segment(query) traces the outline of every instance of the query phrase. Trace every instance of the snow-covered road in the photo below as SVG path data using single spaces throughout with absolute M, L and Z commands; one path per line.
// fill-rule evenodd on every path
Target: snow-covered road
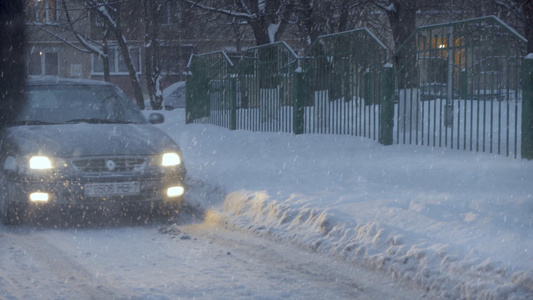
M 54 225 L 40 226 L 29 224 L 12 227 L 0 226 L 0 299 L 341 299 L 417 299 L 416 295 L 381 276 L 323 256 L 251 234 L 225 228 L 223 219 L 212 212 L 208 212 L 202 222 L 182 217 L 187 223 L 163 223 L 158 221 L 142 224 L 127 222 L 123 224 L 108 224 L 101 226 L 62 226 L 58 228 Z

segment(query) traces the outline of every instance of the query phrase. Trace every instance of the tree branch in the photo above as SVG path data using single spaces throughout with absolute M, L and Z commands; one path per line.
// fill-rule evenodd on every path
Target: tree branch
M 87 40 L 87 39 L 81 36 L 78 31 L 76 31 L 71 20 L 65 0 L 62 1 L 62 2 L 65 13 L 69 27 L 76 38 L 86 49 L 85 51 L 71 44 L 71 46 L 75 47 L 78 50 L 82 52 L 96 54 L 100 56 L 104 56 L 105 55 L 103 51 L 101 49 L 94 46 L 90 43 Z M 62 38 L 57 36 L 58 35 L 52 34 L 58 38 L 62 40 L 63 40 Z M 65 41 L 64 41 L 65 43 L 70 44 L 69 42 Z
M 196 1 L 188 0 L 179 0 L 188 3 L 194 6 L 208 11 L 215 12 L 223 14 L 234 17 L 242 18 L 246 19 L 253 20 L 258 18 L 257 14 L 248 13 L 244 13 L 232 11 L 231 10 L 221 9 L 213 7 L 200 4 Z
M 78 47 L 71 42 L 53 32 L 46 29 L 45 27 L 36 25 L 35 27 L 39 28 L 38 29 L 43 31 L 53 36 L 64 43 L 72 47 L 81 52 L 86 53 L 93 53 L 93 52 L 87 49 Z

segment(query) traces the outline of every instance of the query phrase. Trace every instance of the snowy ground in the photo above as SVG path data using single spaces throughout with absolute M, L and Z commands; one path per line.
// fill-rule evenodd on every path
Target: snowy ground
M 422 297 L 449 299 L 533 299 L 533 161 L 519 160 L 486 154 L 417 146 L 396 145 L 384 147 L 371 140 L 350 136 L 320 135 L 294 135 L 283 133 L 262 133 L 230 130 L 206 124 L 184 124 L 184 110 L 165 111 L 166 122 L 159 126 L 170 134 L 181 145 L 190 176 L 194 181 L 208 183 L 224 194 L 223 201 L 197 201 L 191 204 L 221 215 L 234 226 L 284 241 L 290 241 L 323 254 L 339 257 L 355 264 L 378 270 L 391 277 L 418 287 Z M 200 199 L 218 199 L 213 196 Z
M 30 224 L 8 227 L 0 225 L 0 300 L 49 299 L 75 299 L 79 300 L 110 299 L 155 299 L 159 300 L 196 299 L 357 299 L 365 300 L 378 299 L 412 300 L 420 298 L 411 289 L 401 286 L 388 279 L 361 268 L 354 268 L 339 261 L 248 233 L 228 230 L 215 217 L 199 222 L 190 222 L 168 225 L 152 222 L 147 223 L 122 221 L 118 224 L 105 223 L 90 227 L 86 222 L 73 226 L 34 226 Z

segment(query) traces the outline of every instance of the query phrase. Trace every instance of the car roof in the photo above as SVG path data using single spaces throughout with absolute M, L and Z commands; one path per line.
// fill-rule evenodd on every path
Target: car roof
M 59 77 L 40 77 L 36 78 L 28 78 L 26 81 L 26 85 L 29 86 L 53 85 L 75 85 L 96 86 L 114 86 L 113 84 L 103 81 L 84 79 L 61 78 Z

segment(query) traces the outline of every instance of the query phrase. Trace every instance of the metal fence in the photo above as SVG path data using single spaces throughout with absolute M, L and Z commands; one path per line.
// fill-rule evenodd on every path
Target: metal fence
M 401 143 L 495 153 L 516 157 L 521 156 L 522 69 L 525 53 L 526 40 L 496 17 L 491 16 L 463 21 L 419 27 L 393 55 L 387 56 L 388 50 L 368 29 L 360 29 L 319 37 L 301 58 L 285 43 L 281 42 L 248 49 L 234 64 L 223 51 L 191 56 L 187 84 L 187 122 L 203 122 L 234 129 L 302 133 L 343 134 L 362 136 L 379 140 L 381 144 Z
M 293 76 L 298 63 L 298 57 L 290 47 L 284 42 L 275 43 L 251 48 L 246 51 L 238 63 L 237 113 L 236 128 L 257 131 L 293 132 L 293 111 L 294 99 Z
M 357 135 L 377 139 L 378 131 L 380 93 L 381 89 L 380 72 L 387 58 L 387 48 L 369 30 L 365 28 L 336 34 L 322 36 L 316 39 L 303 58 L 301 63 L 304 79 L 304 133 L 324 133 Z
M 228 56 L 222 51 L 218 51 L 199 55 L 192 55 L 189 61 L 188 66 L 189 71 L 187 77 L 186 102 L 186 123 L 194 122 L 207 123 L 232 129 L 236 129 L 231 125 L 235 123 L 234 109 L 236 106 L 236 99 L 235 76 L 234 65 Z
M 469 20 L 419 27 L 394 55 L 396 74 L 395 99 L 397 103 L 394 132 L 395 142 L 495 153 L 518 157 L 520 153 L 520 114 L 522 101 L 521 82 L 526 40 L 496 17 L 491 16 Z

